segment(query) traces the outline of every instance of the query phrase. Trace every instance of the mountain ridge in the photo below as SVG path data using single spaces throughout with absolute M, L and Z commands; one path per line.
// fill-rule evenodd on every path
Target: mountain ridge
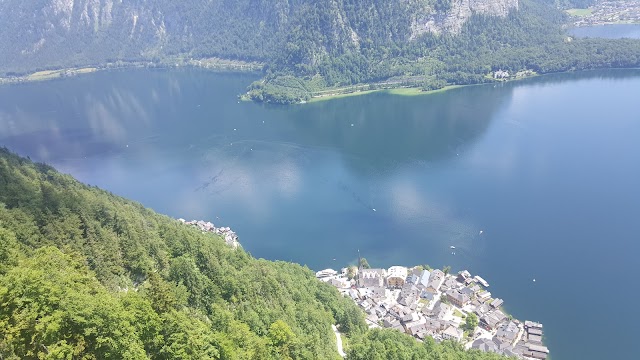
M 306 18 L 320 16 L 318 23 L 326 35 L 322 45 L 327 53 L 337 50 L 341 52 L 357 50 L 361 42 L 376 36 L 381 30 L 383 37 L 404 41 L 416 37 L 428 30 L 457 32 L 473 12 L 493 15 L 506 16 L 509 8 L 517 8 L 518 0 L 409 0 L 383 1 L 324 0 L 274 1 L 250 0 L 213 2 L 206 0 L 191 0 L 178 4 L 168 1 L 58 0 L 33 1 L 5 0 L 0 3 L 0 25 L 8 31 L 1 48 L 4 55 L 1 70 L 19 72 L 69 64 L 75 66 L 95 65 L 118 60 L 153 61 L 159 57 L 180 55 L 198 57 L 215 56 L 232 59 L 269 61 L 286 44 L 297 27 L 304 28 Z M 381 19 L 394 22 L 388 27 L 381 26 Z M 366 18 L 369 11 L 372 15 L 375 23 Z M 69 55 L 64 55 L 63 49 L 70 49 Z
M 565 27 L 570 17 L 560 9 L 577 4 L 582 6 L 592 0 L 394 0 L 219 0 L 190 0 L 179 2 L 164 0 L 2 0 L 0 4 L 0 24 L 7 35 L 0 38 L 0 73 L 12 78 L 38 70 L 71 69 L 69 75 L 84 67 L 117 67 L 129 64 L 148 66 L 200 65 L 208 59 L 227 59 L 223 63 L 252 64 L 230 67 L 255 69 L 261 63 L 263 78 L 249 86 L 245 98 L 262 102 L 286 104 L 303 102 L 327 92 L 346 92 L 361 89 L 363 84 L 388 87 L 413 87 L 433 91 L 449 85 L 464 85 L 506 80 L 528 75 L 612 67 L 636 67 L 640 65 L 640 39 L 580 39 L 568 35 Z

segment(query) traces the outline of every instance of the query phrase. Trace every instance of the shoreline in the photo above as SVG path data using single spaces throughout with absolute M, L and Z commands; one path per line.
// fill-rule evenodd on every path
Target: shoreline
M 548 76 L 567 74 L 576 74 L 592 72 L 613 70 L 614 71 L 639 70 L 640 67 L 610 67 L 606 68 L 601 68 L 577 70 L 570 70 L 557 72 L 543 73 L 537 73 L 525 76 L 495 80 L 491 82 L 459 85 L 448 85 L 440 89 L 424 91 L 419 87 L 413 87 L 409 86 L 393 88 L 376 89 L 368 90 L 362 90 L 345 93 L 338 93 L 325 96 L 313 97 L 308 101 L 291 105 L 301 105 L 349 97 L 372 94 L 373 93 L 386 93 L 391 95 L 406 96 L 415 96 L 430 95 L 460 88 L 476 86 L 505 84 L 510 83 Z M 244 101 L 253 101 L 248 99 Z
M 621 25 L 640 25 L 640 20 L 629 20 L 627 21 L 621 20 L 619 21 L 603 22 L 595 24 L 584 24 L 580 23 L 578 24 L 572 23 L 568 24 L 568 28 L 573 28 L 594 27 L 602 26 Z
M 180 218 L 176 220 L 181 224 L 193 227 L 198 229 L 204 233 L 212 233 L 220 236 L 227 246 L 228 246 L 236 250 L 240 245 L 237 234 L 232 230 L 228 227 L 216 227 L 212 222 L 206 222 L 202 220 L 195 220 L 187 221 L 184 219 Z
M 353 92 L 337 93 L 329 95 L 318 96 L 312 97 L 309 101 L 300 104 L 310 103 L 314 103 L 343 98 L 364 95 L 375 93 L 383 93 L 401 96 L 414 96 L 429 95 L 467 86 L 482 85 L 480 84 L 468 84 L 466 85 L 448 85 L 440 89 L 424 91 L 419 87 L 415 87 L 407 86 L 409 87 L 386 88 L 381 89 L 359 90 L 353 91 Z
M 623 24 L 636 24 L 640 23 L 640 0 L 629 0 L 625 2 L 609 0 L 605 0 L 590 4 L 585 8 L 576 8 L 566 9 L 563 11 L 571 17 L 569 23 L 575 27 L 608 25 Z
M 442 88 L 433 90 L 422 90 L 422 88 L 417 86 L 401 86 L 397 87 L 363 90 L 357 90 L 341 93 L 337 92 L 329 95 L 316 96 L 312 96 L 310 100 L 297 104 L 300 105 L 314 103 L 342 98 L 364 95 L 375 93 L 384 93 L 392 95 L 405 96 L 414 96 L 431 95 L 465 87 L 477 86 L 493 84 L 494 85 L 524 80 L 538 77 L 548 75 L 568 73 L 577 72 L 575 71 L 566 71 L 562 72 L 543 74 L 534 73 L 529 75 L 509 78 L 510 79 L 493 79 L 492 77 L 490 82 L 467 84 L 455 84 L 447 85 Z M 355 86 L 376 86 L 376 82 L 371 84 L 357 85 Z M 590 71 L 588 70 L 580 70 L 583 71 Z
M 621 68 L 617 67 L 602 68 L 578 70 L 571 70 L 547 73 L 532 73 L 521 76 L 513 76 L 509 78 L 497 79 L 487 76 L 491 81 L 482 83 L 466 84 L 452 84 L 439 89 L 431 90 L 423 90 L 419 86 L 403 85 L 394 88 L 388 85 L 400 84 L 400 81 L 392 83 L 386 82 L 354 85 L 349 87 L 322 90 L 326 95 L 312 96 L 309 100 L 288 105 L 301 105 L 321 102 L 343 98 L 379 93 L 402 96 L 422 96 L 431 95 L 465 87 L 487 85 L 491 84 L 495 85 L 520 81 L 540 77 L 564 74 L 583 73 L 606 70 L 638 70 L 640 67 Z M 99 67 L 68 68 L 52 70 L 45 70 L 15 77 L 0 77 L 0 85 L 22 84 L 70 78 L 87 74 L 105 71 L 139 69 L 155 70 L 190 69 L 200 69 L 208 71 L 226 73 L 259 73 L 258 64 L 246 64 L 241 67 L 228 66 L 224 63 L 210 64 L 201 64 L 202 60 L 193 60 L 184 64 L 167 64 L 131 63 L 115 66 L 111 64 Z M 242 94 L 238 96 L 239 100 L 245 102 L 255 102 Z M 379 88 L 370 89 L 379 85 Z
M 544 333 L 542 324 L 534 321 L 516 319 L 506 311 L 503 300 L 491 294 L 488 289 L 491 285 L 484 279 L 465 270 L 450 274 L 448 266 L 443 270 L 426 268 L 422 266 L 409 267 L 401 266 L 392 266 L 387 269 L 379 268 L 371 269 L 365 259 L 359 259 L 360 267 L 350 266 L 339 270 L 327 269 L 316 272 L 316 278 L 338 289 L 344 296 L 353 300 L 364 312 L 369 328 L 386 328 L 405 333 L 419 341 L 424 341 L 428 336 L 438 342 L 448 340 L 460 343 L 466 349 L 475 349 L 486 352 L 492 352 L 520 359 L 550 359 L 549 349 L 544 345 Z
M 249 73 L 260 72 L 265 64 L 254 62 L 247 62 L 214 58 L 207 59 L 175 59 L 160 63 L 146 62 L 135 62 L 109 63 L 101 65 L 89 65 L 82 67 L 74 67 L 42 70 L 14 76 L 6 76 L 0 77 L 0 85 L 28 83 L 61 79 L 79 76 L 91 73 L 114 70 L 141 69 L 168 69 L 189 68 L 202 69 L 217 72 L 228 72 Z

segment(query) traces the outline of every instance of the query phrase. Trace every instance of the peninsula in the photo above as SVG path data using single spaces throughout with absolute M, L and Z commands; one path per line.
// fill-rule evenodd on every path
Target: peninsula
M 466 349 L 476 349 L 486 352 L 491 352 L 520 359 L 546 359 L 549 355 L 549 350 L 543 343 L 543 325 L 533 321 L 521 321 L 513 318 L 502 309 L 504 301 L 488 292 L 489 283 L 480 276 L 472 276 L 467 269 L 451 275 L 447 266 L 444 270 L 426 268 L 422 266 L 411 267 L 393 266 L 387 269 L 379 269 L 367 268 L 368 262 L 360 260 L 360 268 L 352 267 L 343 268 L 340 273 L 332 269 L 326 269 L 315 273 L 317 278 L 334 286 L 346 297 L 351 298 L 366 314 L 366 322 L 370 328 L 390 328 L 410 335 L 422 342 L 428 336 L 437 341 L 450 340 L 462 343 Z

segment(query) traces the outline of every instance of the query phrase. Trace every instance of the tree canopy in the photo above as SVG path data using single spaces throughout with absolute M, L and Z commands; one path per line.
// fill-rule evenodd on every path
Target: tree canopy
M 0 42 L 0 74 L 15 75 L 41 70 L 87 66 L 106 67 L 132 63 L 153 66 L 172 66 L 189 63 L 190 59 L 220 58 L 264 63 L 263 79 L 248 86 L 247 97 L 257 101 L 286 104 L 304 101 L 328 89 L 349 88 L 356 84 L 376 84 L 380 86 L 412 86 L 432 90 L 453 84 L 463 85 L 494 81 L 491 76 L 495 71 L 547 73 L 600 68 L 640 66 L 640 39 L 577 39 L 568 35 L 565 28 L 569 16 L 560 9 L 571 6 L 584 6 L 592 0 L 518 0 L 504 17 L 474 12 L 457 31 L 425 32 L 417 31 L 430 17 L 439 18 L 460 10 L 460 3 L 447 0 L 413 0 L 409 1 L 369 0 L 245 0 L 223 1 L 195 0 L 175 1 L 165 0 L 124 2 L 77 0 L 74 6 L 101 16 L 77 16 L 50 0 L 7 0 L 0 2 L 0 24 L 4 30 Z
M 134 358 L 183 359 L 224 359 L 335 358 L 337 354 L 331 324 L 338 324 L 346 334 L 358 334 L 366 329 L 362 315 L 354 302 L 340 296 L 334 288 L 316 280 L 310 270 L 295 264 L 254 259 L 241 249 L 233 250 L 214 234 L 206 234 L 99 189 L 83 185 L 45 165 L 32 163 L 0 149 L 0 302 L 0 355 L 5 359 L 67 358 L 124 359 Z
M 36 164 L 0 148 L 0 359 L 339 359 L 331 325 L 336 324 L 349 339 L 349 359 L 442 359 L 441 354 L 463 359 L 468 354 L 457 345 L 426 342 L 424 346 L 409 336 L 396 332 L 367 330 L 363 313 L 352 300 L 340 296 L 336 289 L 316 279 L 312 271 L 297 264 L 256 259 L 241 249 L 228 247 L 221 238 L 186 225 L 95 187 L 86 186 L 44 164 Z M 472 359 L 494 359 L 495 355 L 478 353 Z

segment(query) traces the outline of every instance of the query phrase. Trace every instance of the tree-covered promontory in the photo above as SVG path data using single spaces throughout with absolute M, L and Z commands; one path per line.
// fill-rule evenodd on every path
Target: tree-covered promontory
M 292 56 L 286 51 L 269 67 L 265 77 L 249 86 L 248 97 L 254 100 L 277 103 L 296 103 L 339 91 L 350 91 L 407 86 L 433 90 L 450 85 L 478 84 L 541 74 L 602 68 L 640 67 L 640 39 L 575 38 L 567 34 L 565 26 L 569 17 L 551 0 L 518 0 L 518 9 L 512 8 L 504 17 L 473 12 L 457 32 L 428 32 L 415 36 L 408 35 L 404 37 L 381 36 L 359 45 L 358 49 L 345 51 L 337 50 L 329 56 L 321 57 L 311 51 L 303 51 L 307 58 Z M 299 49 L 310 42 L 296 39 L 286 49 Z M 320 33 L 319 29 L 300 28 L 302 33 Z M 496 79 L 495 73 L 500 71 L 506 77 Z M 370 84 L 369 87 L 358 87 L 353 84 Z M 307 34 L 305 38 L 316 38 Z
M 256 259 L 243 250 L 227 246 L 223 239 L 147 209 L 140 205 L 94 187 L 84 185 L 46 165 L 35 163 L 0 148 L 0 359 L 339 359 L 332 324 L 336 324 L 349 339 L 348 359 L 440 359 L 444 358 L 497 359 L 497 355 L 464 350 L 452 343 L 419 342 L 405 334 L 388 330 L 367 331 L 362 311 L 349 299 L 341 297 L 336 289 L 316 279 L 310 269 L 293 263 Z

